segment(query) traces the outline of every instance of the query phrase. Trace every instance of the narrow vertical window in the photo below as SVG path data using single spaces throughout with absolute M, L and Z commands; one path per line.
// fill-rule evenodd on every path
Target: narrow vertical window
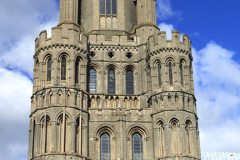
M 62 58 L 61 67 L 61 80 L 66 80 L 66 58 L 64 57 Z
M 134 94 L 134 82 L 133 71 L 131 70 L 127 70 L 126 73 L 126 94 Z
M 183 64 L 182 66 L 183 62 L 181 61 L 179 66 L 180 70 L 181 84 L 182 86 L 183 84 Z
M 158 83 L 160 87 L 161 85 L 161 66 L 162 65 L 158 64 Z
M 173 63 L 169 62 L 169 81 L 170 85 L 173 85 L 172 70 L 172 64 Z
M 142 137 L 139 133 L 135 133 L 132 137 L 132 160 L 143 160 L 143 148 L 142 141 Z
M 47 81 L 51 81 L 51 58 L 49 58 L 47 62 Z
M 111 0 L 106 0 L 106 14 L 110 15 L 111 13 Z
M 111 160 L 111 151 L 110 136 L 106 133 L 104 134 L 100 137 L 100 160 Z
M 79 60 L 80 62 L 79 58 L 77 58 L 75 64 L 75 82 L 76 84 L 79 83 Z
M 111 69 L 111 70 L 108 71 L 108 94 L 115 94 L 115 71 Z
M 97 93 L 97 73 L 95 69 L 90 69 L 90 84 L 89 89 L 90 87 L 90 93 Z
M 112 0 L 112 14 L 117 14 L 117 0 Z
M 100 14 L 105 14 L 105 0 L 100 0 Z

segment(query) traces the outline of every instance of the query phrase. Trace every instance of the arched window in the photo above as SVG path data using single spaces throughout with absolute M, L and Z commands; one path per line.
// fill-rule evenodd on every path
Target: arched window
M 134 82 L 133 71 L 131 70 L 127 70 L 126 73 L 126 94 L 134 94 Z
M 117 0 L 100 0 L 100 14 L 105 14 L 109 15 L 113 14 L 117 14 Z
M 100 137 L 100 160 L 111 160 L 111 151 L 110 136 L 106 133 L 104 134 Z
M 91 70 L 90 68 L 90 83 L 89 87 L 90 89 L 90 93 L 97 93 L 97 74 L 96 70 L 92 68 Z
M 64 57 L 62 58 L 61 67 L 61 80 L 66 80 L 66 58 Z
M 179 70 L 180 68 L 180 73 L 181 81 L 181 85 L 183 85 L 183 61 L 180 61 Z
M 160 87 L 161 85 L 161 66 L 162 65 L 158 64 L 158 83 Z
M 78 72 L 80 72 L 80 68 L 79 63 L 80 65 L 80 60 L 81 59 L 77 58 L 75 64 L 75 83 L 78 84 L 79 82 L 79 77 L 80 73 Z
M 134 135 L 133 133 L 132 140 L 132 160 L 143 160 L 143 150 L 142 137 L 139 133 L 135 133 Z
M 47 81 L 51 81 L 51 58 L 49 58 L 47 62 Z
M 173 85 L 172 70 L 172 64 L 173 63 L 169 62 L 169 81 L 170 85 Z
M 115 71 L 111 69 L 111 70 L 108 71 L 108 94 L 115 94 Z

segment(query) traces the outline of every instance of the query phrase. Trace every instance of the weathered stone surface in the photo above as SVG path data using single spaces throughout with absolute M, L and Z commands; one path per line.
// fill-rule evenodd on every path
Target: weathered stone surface
M 117 0 L 117 14 L 100 14 L 100 0 L 60 0 L 60 21 L 58 25 L 52 28 L 52 37 L 47 39 L 47 32 L 43 30 L 35 41 L 33 94 L 30 119 L 28 160 L 75 160 L 100 159 L 100 137 L 106 133 L 110 136 L 111 160 L 132 160 L 132 137 L 134 133 L 140 133 L 142 140 L 142 160 L 192 160 L 201 159 L 200 154 L 198 123 L 196 111 L 196 100 L 194 94 L 191 43 L 187 35 L 183 33 L 183 41 L 180 41 L 180 32 L 172 31 L 172 40 L 166 40 L 166 32 L 160 32 L 156 24 L 156 15 L 155 0 Z M 126 94 L 126 72 L 130 69 L 133 73 L 133 82 L 134 94 Z M 115 94 L 108 94 L 108 70 L 115 70 Z M 97 73 L 96 93 L 90 93 L 90 69 L 95 69 Z M 64 68 L 63 59 L 66 59 L 66 68 Z M 51 68 L 48 63 L 51 58 Z

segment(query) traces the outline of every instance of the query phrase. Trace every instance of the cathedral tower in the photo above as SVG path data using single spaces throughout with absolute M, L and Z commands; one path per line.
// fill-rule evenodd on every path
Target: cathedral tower
M 60 0 L 60 20 L 58 25 L 52 28 L 51 38 L 47 38 L 47 32 L 43 30 L 35 41 L 34 70 L 33 90 L 29 134 L 29 147 L 28 160 L 35 160 L 160 160 L 200 160 L 198 121 L 196 110 L 196 100 L 194 94 L 191 43 L 187 35 L 183 33 L 183 40 L 180 42 L 180 33 L 172 30 L 172 40 L 166 40 L 166 32 L 160 30 L 156 24 L 156 0 Z

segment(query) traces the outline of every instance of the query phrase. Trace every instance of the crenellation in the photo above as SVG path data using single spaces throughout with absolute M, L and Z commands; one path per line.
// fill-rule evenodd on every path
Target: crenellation
M 191 42 L 185 33 L 182 39 L 179 31 L 171 31 L 172 40 L 167 40 L 165 31 L 161 31 L 156 24 L 156 4 L 155 0 L 109 0 L 111 4 L 109 9 L 105 0 L 60 0 L 60 22 L 51 31 L 51 37 L 47 38 L 47 30 L 42 31 L 35 41 L 33 92 L 31 99 L 31 108 L 29 134 L 29 160 L 81 160 L 94 159 L 99 160 L 103 159 L 124 160 L 138 159 L 143 160 L 174 160 L 178 159 L 187 160 L 200 160 L 199 135 L 197 123 L 196 100 L 194 95 Z M 133 144 L 141 144 L 142 148 L 137 155 Z M 104 148 L 103 141 L 107 143 L 108 148 Z M 113 8 L 116 1 L 116 10 Z M 106 7 L 101 9 L 100 4 Z M 107 153 L 102 153 L 103 148 Z

